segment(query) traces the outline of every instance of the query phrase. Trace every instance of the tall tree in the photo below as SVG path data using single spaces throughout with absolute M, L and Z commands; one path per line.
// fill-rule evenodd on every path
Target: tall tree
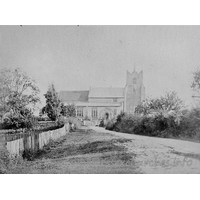
M 45 94 L 44 95 L 46 99 L 46 106 L 42 109 L 43 113 L 46 113 L 49 118 L 53 121 L 56 121 L 56 118 L 57 120 L 60 113 L 60 101 L 58 97 L 58 93 L 56 92 L 54 84 L 51 84 L 48 89 L 47 93 Z
M 14 110 L 21 109 L 24 107 L 28 107 L 29 108 L 34 109 L 36 105 L 40 100 L 40 99 L 38 96 L 38 95 L 40 91 L 35 81 L 31 78 L 24 72 L 19 69 L 15 69 L 13 73 L 12 71 L 12 76 L 10 86 L 9 95 L 7 100 L 7 104 L 9 107 L 9 108 Z
M 67 111 L 66 107 L 62 102 L 60 106 L 61 110 L 60 114 L 63 116 L 67 116 Z
M 2 118 L 5 113 L 9 110 L 7 104 L 7 100 L 9 95 L 11 91 L 12 74 L 11 70 L 5 68 L 0 70 L 0 118 Z
M 36 104 L 40 101 L 38 95 L 40 91 L 36 84 L 35 80 L 31 78 L 24 72 L 18 68 L 13 71 L 6 69 L 2 69 L 0 72 L 0 99 L 1 115 L 4 116 L 6 112 L 7 114 L 6 122 L 12 122 L 13 126 L 19 127 L 18 124 L 18 119 L 23 119 L 23 121 L 26 121 L 32 114 L 31 110 L 35 108 Z M 13 118 L 15 119 L 13 123 Z

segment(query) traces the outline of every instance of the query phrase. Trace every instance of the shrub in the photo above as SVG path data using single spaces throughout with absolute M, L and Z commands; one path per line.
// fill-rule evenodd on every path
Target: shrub
M 62 116 L 71 117 L 75 117 L 76 115 L 76 109 L 74 104 L 69 104 L 65 106 L 62 102 L 61 106 L 61 110 L 60 114 L 64 115 Z
M 99 127 L 104 127 L 105 125 L 104 124 L 104 120 L 102 118 L 100 121 Z
M 167 93 L 159 98 L 150 99 L 146 99 L 143 103 L 137 106 L 135 110 L 135 113 L 139 113 L 144 115 L 149 114 L 153 111 L 153 112 L 163 110 L 168 110 L 168 111 L 172 110 L 177 112 L 181 110 L 184 106 L 183 101 L 177 96 L 176 92 L 170 92 L 172 93 Z
M 190 138 L 192 138 L 200 140 L 200 109 L 195 108 L 190 111 L 186 110 L 179 112 L 163 110 L 158 110 L 155 112 L 151 112 L 151 114 L 142 115 L 130 115 L 122 113 L 118 116 L 116 122 L 110 121 L 108 124 L 107 129 L 122 132 L 133 134 L 162 137 Z
M 11 111 L 4 116 L 3 123 L 3 128 L 6 129 L 15 129 L 24 128 L 29 129 L 33 128 L 38 125 L 36 124 L 38 123 L 37 118 L 33 115 L 31 111 L 25 108 L 26 109 L 22 109 L 18 112 L 13 112 Z
M 124 113 L 121 113 L 117 118 L 115 125 L 115 131 L 125 132 L 130 133 L 134 133 L 137 128 L 138 128 L 138 124 L 139 124 L 141 120 L 139 116 L 137 115 L 128 115 Z
M 115 130 L 115 126 L 116 120 L 114 119 L 110 120 L 109 120 L 106 125 L 105 128 L 105 129 L 110 130 Z
M 65 120 L 63 116 L 59 116 L 57 120 L 56 119 L 56 124 L 59 126 L 63 126 L 65 124 Z
M 200 139 L 200 109 L 198 108 L 194 108 L 190 111 L 187 111 L 182 117 L 179 128 L 180 135 L 183 137 L 194 137 L 198 139 Z
M 150 116 L 146 115 L 142 116 L 138 115 L 125 115 L 117 121 L 114 126 L 115 126 L 115 130 L 118 131 L 122 132 L 131 133 L 142 135 L 157 136 L 159 132 L 160 132 L 174 125 L 173 120 L 175 120 L 171 117 L 168 118 L 164 117 L 161 113 L 154 116 Z

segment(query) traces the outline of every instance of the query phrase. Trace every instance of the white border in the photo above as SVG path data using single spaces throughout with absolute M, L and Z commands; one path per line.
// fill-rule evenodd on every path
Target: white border
M 23 0 L 13 1 L 8 0 L 0 3 L 0 24 L 3 25 L 92 25 L 142 25 L 199 25 L 199 8 L 198 1 L 176 1 L 172 0 L 164 1 L 153 0 L 149 1 L 145 0 L 135 1 L 110 1 L 106 0 L 96 1 L 79 1 L 75 0 L 71 1 L 55 1 L 45 0 L 27 1 Z M 199 197 L 199 185 L 196 181 L 200 177 L 196 175 L 0 175 L 1 199 L 30 199 L 28 200 L 37 199 L 96 199 L 158 199 L 197 199 L 194 197 Z

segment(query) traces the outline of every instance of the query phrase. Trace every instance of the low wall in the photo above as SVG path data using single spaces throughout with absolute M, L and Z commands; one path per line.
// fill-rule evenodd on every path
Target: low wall
M 54 140 L 54 141 L 67 134 L 70 130 L 70 125 L 68 122 L 64 127 L 55 130 L 43 132 L 42 133 L 34 134 L 34 133 L 30 135 L 24 134 L 22 138 L 11 141 L 6 142 L 6 147 L 11 157 L 12 156 L 17 156 L 22 154 L 24 150 L 33 150 L 35 151 L 43 149 L 44 145 L 46 145 L 51 141 L 49 140 Z

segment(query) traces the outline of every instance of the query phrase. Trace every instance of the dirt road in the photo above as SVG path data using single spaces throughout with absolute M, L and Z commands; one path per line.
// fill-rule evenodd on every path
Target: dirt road
M 171 174 L 178 173 L 200 173 L 200 143 L 171 139 L 158 138 L 154 137 L 141 136 L 115 132 L 106 130 L 98 127 L 89 127 L 93 130 L 99 132 L 108 133 L 118 137 L 131 140 L 132 141 L 122 144 L 127 148 L 127 152 L 135 155 L 134 159 L 135 161 L 135 165 L 139 168 L 142 173 L 173 173 Z
M 53 142 L 46 147 L 44 151 L 39 153 L 33 161 L 22 161 L 17 163 L 12 169 L 12 173 L 35 173 L 50 174 L 54 173 L 75 174 L 82 174 L 86 173 L 95 174 L 109 174 L 113 173 L 116 174 L 123 173 L 121 174 L 144 173 L 200 173 L 200 144 L 198 143 L 176 140 L 142 136 L 114 132 L 105 130 L 105 129 L 97 127 L 84 127 L 79 130 L 71 133 L 61 138 L 58 142 Z

